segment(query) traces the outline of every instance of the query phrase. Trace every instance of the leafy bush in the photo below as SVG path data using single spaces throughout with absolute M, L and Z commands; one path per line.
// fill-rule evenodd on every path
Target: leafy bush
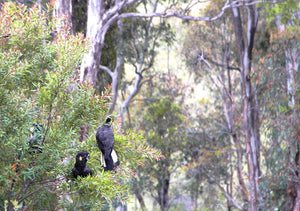
M 59 208 L 70 208 L 78 207 L 99 209 L 105 201 L 111 202 L 116 198 L 126 201 L 126 183 L 134 174 L 134 168 L 144 160 L 156 156 L 157 152 L 144 146 L 142 137 L 132 132 L 126 135 L 122 135 L 119 130 L 115 130 L 116 136 L 115 147 L 120 156 L 121 164 L 116 173 L 104 172 L 99 164 L 101 151 L 96 146 L 95 135 L 98 125 L 105 119 L 105 115 L 108 109 L 109 97 L 108 92 L 96 96 L 92 85 L 88 83 L 79 83 L 78 74 L 78 69 L 82 56 L 86 52 L 88 44 L 81 33 L 75 36 L 68 33 L 68 26 L 60 25 L 61 21 L 54 18 L 50 18 L 46 12 L 40 12 L 36 6 L 32 8 L 11 3 L 4 3 L 0 15 L 0 57 L 1 61 L 0 66 L 0 159 L 0 209 L 14 210 L 24 208 L 31 210 L 53 210 Z M 73 179 L 70 175 L 75 162 L 75 156 L 79 150 L 87 150 L 91 156 L 88 165 L 94 173 L 92 177 Z M 34 124 L 40 124 L 43 128 L 40 132 L 37 144 L 42 152 L 33 151 L 28 141 L 33 135 L 31 129 Z M 88 124 L 90 134 L 85 142 L 78 143 L 80 127 Z

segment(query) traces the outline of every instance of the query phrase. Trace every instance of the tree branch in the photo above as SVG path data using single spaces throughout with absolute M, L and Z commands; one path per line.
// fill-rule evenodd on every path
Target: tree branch
M 120 11 L 124 8 L 138 1 L 136 0 L 131 0 L 129 1 L 123 1 L 118 4 L 117 4 L 106 13 L 105 12 L 104 17 L 103 19 L 105 23 L 106 24 L 102 27 L 105 29 L 107 28 L 113 23 L 119 19 L 132 18 L 130 17 L 147 18 L 159 17 L 163 18 L 176 17 L 184 20 L 199 21 L 213 21 L 219 19 L 224 14 L 226 10 L 233 8 L 248 6 L 259 4 L 264 4 L 268 3 L 264 1 L 240 0 L 232 1 L 227 0 L 224 6 L 221 10 L 216 16 L 212 17 L 195 17 L 183 14 L 176 12 L 162 13 L 158 13 L 154 12 L 145 14 L 139 13 L 127 13 L 119 14 L 119 10 Z M 155 11 L 157 2 L 155 3 L 151 1 L 155 8 L 153 11 Z M 275 3 L 270 1 L 270 3 Z
M 113 73 L 107 66 L 99 65 L 99 68 L 103 70 L 108 73 L 111 77 L 113 77 Z
M 236 70 L 240 72 L 240 68 L 238 67 L 232 67 L 225 64 L 221 64 L 214 61 L 207 56 L 206 55 L 202 55 L 198 54 L 197 59 L 198 60 L 202 61 L 207 61 L 217 66 L 227 68 L 230 70 Z M 206 63 L 208 62 L 204 62 Z
M 121 14 L 117 17 L 120 19 L 133 17 L 144 18 L 159 17 L 163 18 L 176 17 L 184 20 L 199 21 L 213 21 L 219 19 L 225 12 L 227 10 L 231 8 L 235 8 L 240 7 L 249 6 L 257 4 L 265 4 L 268 2 L 261 1 L 241 0 L 234 1 L 229 3 L 229 1 L 227 0 L 227 1 L 224 6 L 221 10 L 216 16 L 212 17 L 195 17 L 178 13 L 179 12 L 161 13 L 150 13 L 146 14 L 136 13 L 127 13 Z M 273 2 L 269 1 L 271 2 L 269 3 L 275 3 Z M 241 3 L 243 4 L 238 4 Z
M 35 190 L 25 196 L 20 200 L 19 201 L 20 204 L 22 202 L 30 196 L 36 193 L 42 189 L 48 187 L 49 186 L 53 186 L 53 183 L 49 183 L 42 185 L 42 186 Z
M 210 180 L 214 182 L 219 188 L 223 193 L 224 195 L 227 199 L 228 200 L 232 203 L 232 205 L 238 209 L 238 210 L 242 210 L 244 209 L 235 202 L 235 201 L 221 185 L 206 171 L 202 170 Z

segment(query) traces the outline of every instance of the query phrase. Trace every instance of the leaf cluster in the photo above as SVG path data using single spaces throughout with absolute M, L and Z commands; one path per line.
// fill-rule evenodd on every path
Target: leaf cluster
M 280 17 L 280 22 L 281 24 L 294 25 L 299 25 L 299 21 L 300 21 L 295 14 L 297 14 L 297 10 L 299 6 L 297 0 L 287 0 L 279 4 L 273 4 L 265 5 L 265 10 L 267 14 L 267 20 L 269 23 L 273 21 L 278 17 Z

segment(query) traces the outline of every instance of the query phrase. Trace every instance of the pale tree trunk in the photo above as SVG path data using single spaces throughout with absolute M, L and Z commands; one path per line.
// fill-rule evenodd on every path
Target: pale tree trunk
M 296 130 L 296 141 L 297 139 L 296 153 L 293 146 L 290 150 L 289 155 L 288 167 L 295 165 L 298 173 L 297 175 L 294 171 L 289 173 L 293 179 L 289 184 L 286 191 L 285 211 L 300 211 L 300 186 L 299 182 L 300 162 L 299 158 L 300 158 L 299 154 L 300 144 L 300 131 L 299 127 L 300 123 L 299 110 L 299 100 L 296 94 L 298 83 L 296 79 L 300 77 L 297 76 L 299 69 L 299 56 L 300 52 L 296 46 L 294 47 L 288 47 L 284 49 L 285 57 L 285 67 L 287 78 L 286 84 L 287 90 L 286 90 L 289 97 L 289 101 L 288 105 L 293 109 L 293 124 Z M 275 20 L 278 32 L 283 34 L 286 29 L 286 25 L 280 23 L 280 15 L 277 15 Z M 297 18 L 300 20 L 300 2 L 298 8 Z M 295 153 L 295 159 L 293 156 Z
M 117 20 L 119 20 L 123 18 L 134 17 L 136 14 L 131 14 L 123 16 L 120 12 L 123 8 L 136 2 L 138 0 L 120 1 L 116 1 L 112 7 L 106 10 L 105 9 L 104 0 L 90 0 L 88 4 L 87 38 L 89 38 L 91 43 L 91 47 L 88 53 L 84 56 L 81 67 L 80 74 L 80 81 L 85 81 L 93 83 L 96 93 L 105 89 L 105 83 L 103 75 L 99 70 L 103 70 L 109 74 L 112 80 L 112 100 L 110 106 L 110 114 L 114 111 L 118 95 L 118 92 L 121 76 L 123 69 L 124 59 L 117 48 L 117 57 L 115 69 L 113 72 L 107 67 L 101 65 L 101 57 L 107 31 L 113 23 L 118 22 L 118 30 L 122 30 L 122 22 Z M 136 78 L 134 84 L 134 89 L 124 101 L 123 101 L 120 109 L 121 123 L 124 123 L 124 114 L 129 104 L 139 91 L 142 85 L 143 73 L 153 65 L 153 61 L 146 67 L 144 66 L 145 58 L 143 55 L 136 66 Z M 152 19 L 150 16 L 147 27 L 147 30 L 151 27 Z M 153 12 L 157 11 L 156 10 L 157 1 L 153 3 Z M 145 51 L 148 46 L 148 38 L 145 39 Z
M 121 76 L 124 70 L 124 58 L 122 54 L 119 49 L 116 49 L 116 65 L 114 71 L 111 71 L 108 67 L 100 65 L 100 69 L 101 69 L 107 72 L 110 76 L 112 80 L 111 89 L 112 93 L 110 106 L 109 113 L 110 114 L 112 114 L 114 112 L 117 101 L 118 95 L 119 86 L 121 81 Z M 117 23 L 118 25 L 118 30 L 121 32 L 123 31 L 123 22 L 120 20 L 119 19 Z M 118 33 L 120 34 L 118 41 L 122 44 L 123 42 L 122 33 Z
M 86 38 L 90 39 L 91 45 L 90 51 L 84 56 L 81 67 L 80 76 L 80 81 L 85 81 L 92 82 L 96 91 L 102 90 L 104 89 L 103 85 L 103 81 L 99 81 L 98 78 L 99 67 L 101 58 L 102 49 L 104 44 L 104 40 L 107 29 L 103 31 L 103 16 L 105 11 L 104 8 L 104 1 L 100 0 L 89 0 L 88 3 L 87 31 Z
M 108 73 L 112 80 L 112 100 L 110 106 L 109 114 L 113 113 L 115 109 L 116 102 L 118 97 L 118 93 L 121 76 L 123 71 L 124 59 L 120 51 L 116 48 L 117 54 L 116 64 L 114 71 L 111 70 L 106 66 L 101 65 L 101 61 L 102 51 L 104 46 L 106 34 L 110 26 L 114 23 L 118 21 L 118 30 L 122 30 L 123 26 L 120 20 L 122 17 L 120 11 L 124 8 L 136 2 L 137 0 L 122 1 L 118 0 L 109 8 L 105 8 L 105 0 L 89 0 L 88 5 L 87 32 L 86 37 L 90 39 L 91 45 L 89 52 L 84 56 L 81 66 L 80 75 L 80 82 L 86 81 L 92 83 L 97 93 L 105 89 L 104 72 L 99 70 L 103 70 Z M 129 104 L 130 100 L 128 100 L 124 103 L 127 105 Z M 130 97 L 135 97 L 136 93 L 132 96 Z M 139 80 L 137 84 L 140 84 Z
M 65 17 L 67 22 L 71 24 L 72 24 L 73 9 L 72 4 L 72 0 L 57 0 L 55 1 L 54 12 L 53 10 L 54 16 L 59 18 L 61 17 Z M 74 31 L 72 26 L 70 29 L 71 34 L 74 34 Z M 60 23 L 63 24 L 67 24 L 65 23 Z
M 118 92 L 121 79 L 121 76 L 124 69 L 124 59 L 117 51 L 117 62 L 116 66 L 115 71 L 111 73 L 112 83 L 112 88 L 111 86 L 112 91 L 112 95 L 111 100 L 109 114 L 111 114 L 114 112 L 118 96 Z
M 122 18 L 120 11 L 126 7 L 136 2 L 138 0 L 130 0 L 126 1 L 116 0 L 113 5 L 109 8 L 105 8 L 105 0 L 88 0 L 88 6 L 87 29 L 86 37 L 90 40 L 91 46 L 88 53 L 84 57 L 81 65 L 80 74 L 80 82 L 86 81 L 93 84 L 93 85 L 97 93 L 105 89 L 105 83 L 104 79 L 103 74 L 100 70 L 101 61 L 102 51 L 104 46 L 106 33 L 113 23 L 115 23 Z
M 243 129 L 245 137 L 246 150 L 247 156 L 248 167 L 250 195 L 250 199 L 249 210 L 254 211 L 258 211 L 258 203 L 262 204 L 264 202 L 261 201 L 259 188 L 258 188 L 260 172 L 260 136 L 259 129 L 260 125 L 259 118 L 259 109 L 257 101 L 255 89 L 253 87 L 251 81 L 251 68 L 252 52 L 254 41 L 254 37 L 256 29 L 257 21 L 257 11 L 254 5 L 246 7 L 248 14 L 247 18 L 246 35 L 246 40 L 244 40 L 244 35 L 241 17 L 239 8 L 232 8 L 234 23 L 236 39 L 237 40 L 240 57 L 241 77 L 241 81 L 243 104 Z
M 294 179 L 290 183 L 287 189 L 287 194 L 286 205 L 285 210 L 291 210 L 296 211 L 300 210 L 300 186 L 299 182 L 300 162 L 299 158 L 300 140 L 300 131 L 299 127 L 300 123 L 299 110 L 299 100 L 296 94 L 298 83 L 296 79 L 299 69 L 299 53 L 297 48 L 293 48 L 291 49 L 285 49 L 286 62 L 287 84 L 287 92 L 289 96 L 289 104 L 293 109 L 293 124 L 296 130 L 296 137 L 297 143 L 296 152 L 292 149 L 291 151 L 294 153 L 288 153 L 292 155 L 296 154 L 294 159 L 290 155 L 290 161 L 288 161 L 290 164 L 295 162 L 296 167 L 298 175 L 291 171 L 291 175 Z
M 293 68 L 293 61 L 295 61 L 295 57 L 297 52 L 297 48 L 293 48 L 291 49 L 285 49 L 284 51 L 286 59 L 285 63 L 285 67 L 287 75 L 287 92 L 289 96 L 289 106 L 294 106 L 295 100 L 295 96 L 293 90 L 294 77 Z M 282 33 L 286 28 L 286 26 L 285 25 L 280 23 L 280 19 L 279 15 L 277 15 L 275 20 L 277 28 L 278 33 Z

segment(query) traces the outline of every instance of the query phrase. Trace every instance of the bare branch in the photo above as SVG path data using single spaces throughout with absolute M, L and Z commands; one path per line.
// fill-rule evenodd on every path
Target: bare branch
M 153 75 L 149 75 L 147 80 L 144 80 L 140 83 L 139 88 L 141 88 L 143 84 L 147 83 L 152 81 L 152 80 L 157 74 L 157 73 Z
M 203 61 L 209 68 L 211 71 L 212 67 L 208 61 L 206 61 L 203 55 L 203 50 L 201 56 L 199 53 L 198 58 L 199 61 Z M 212 82 L 216 87 L 221 94 L 222 94 L 222 92 L 220 86 L 219 86 L 211 75 L 212 74 L 208 74 L 209 77 Z M 208 72 L 207 70 L 206 72 Z
M 141 87 L 144 83 L 142 81 L 143 77 L 143 73 L 151 68 L 154 62 L 154 50 L 156 41 L 158 38 L 156 37 L 153 42 L 150 62 L 147 66 L 147 67 L 142 68 L 145 64 L 148 43 L 150 42 L 148 31 L 152 23 L 154 17 L 150 17 L 144 29 L 146 34 L 145 36 L 144 45 L 142 48 L 141 53 L 136 45 L 135 48 L 138 54 L 139 53 L 140 53 L 139 60 L 136 60 L 136 63 L 132 62 L 132 64 L 135 68 L 136 77 L 134 83 L 134 88 L 132 92 L 129 95 L 123 102 L 120 109 L 121 123 L 123 126 L 124 118 L 124 112 L 133 98 L 135 97 L 141 88 Z M 152 12 L 155 12 L 157 8 L 158 0 L 156 0 L 153 6 L 153 8 Z
M 240 68 L 238 67 L 234 67 L 223 64 L 218 63 L 214 61 L 207 56 L 205 55 L 200 55 L 199 53 L 198 57 L 200 57 L 200 60 L 207 61 L 217 66 L 227 68 L 230 70 L 236 70 L 240 72 Z
M 231 2 L 227 0 L 224 6 L 221 10 L 216 16 L 212 17 L 195 17 L 183 14 L 177 12 L 163 13 L 127 13 L 119 14 L 118 10 L 119 11 L 127 6 L 128 6 L 136 2 L 136 0 L 132 0 L 128 1 L 122 1 L 121 3 L 117 4 L 106 13 L 105 14 L 103 19 L 107 21 L 103 28 L 107 28 L 114 22 L 118 19 L 131 18 L 131 17 L 146 18 L 160 17 L 163 18 L 176 17 L 184 20 L 199 21 L 213 21 L 220 18 L 224 14 L 226 10 L 233 8 L 249 6 L 259 4 L 265 4 L 268 2 L 262 1 L 240 0 L 233 1 Z M 151 1 L 154 7 L 154 11 L 155 11 L 157 3 L 156 1 L 155 3 Z M 269 3 L 273 3 L 275 2 L 271 2 Z
M 105 23 L 108 20 L 117 13 L 119 13 L 119 11 L 127 6 L 132 4 L 136 2 L 136 0 L 130 0 L 128 1 L 125 0 L 121 1 L 117 1 L 115 5 L 106 12 L 105 13 L 103 16 L 103 19 Z
M 219 188 L 227 199 L 228 200 L 232 203 L 232 205 L 238 209 L 238 210 L 242 210 L 244 209 L 235 202 L 235 201 L 222 186 L 222 185 L 217 182 L 206 170 L 205 172 L 203 171 L 209 179 L 215 183 Z
M 99 65 L 99 68 L 103 70 L 108 73 L 111 77 L 113 77 L 113 73 L 107 66 Z
M 156 4 L 151 0 L 148 1 L 153 5 Z
M 178 13 L 179 12 L 161 13 L 151 13 L 147 14 L 137 13 L 127 13 L 121 14 L 117 17 L 121 19 L 124 18 L 128 18 L 133 17 L 144 18 L 159 17 L 163 18 L 176 17 L 184 20 L 199 21 L 213 21 L 220 18 L 224 13 L 228 9 L 240 7 L 249 6 L 257 4 L 266 4 L 266 2 L 262 1 L 253 1 L 255 2 L 248 0 L 238 0 L 230 3 L 227 1 L 224 6 L 221 10 L 216 16 L 212 17 L 195 17 Z M 271 2 L 269 3 L 273 3 L 275 2 Z M 243 4 L 238 4 L 241 3 Z

